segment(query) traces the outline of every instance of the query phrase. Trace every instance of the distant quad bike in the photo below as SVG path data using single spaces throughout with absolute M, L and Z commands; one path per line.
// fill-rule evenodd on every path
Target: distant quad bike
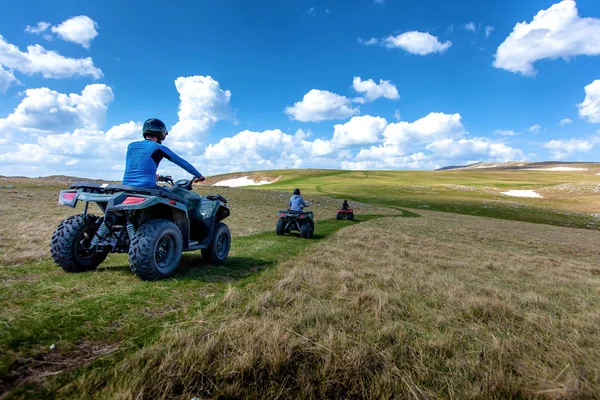
M 336 219 L 339 220 L 345 219 L 348 220 L 354 220 L 354 216 L 353 209 L 339 209 L 337 210 Z
M 231 242 L 230 229 L 221 221 L 231 214 L 226 199 L 219 195 L 200 196 L 192 191 L 192 180 L 182 179 L 174 183 L 170 177 L 159 176 L 159 181 L 168 183 L 172 186 L 159 189 L 148 189 L 122 185 L 79 182 L 71 185 L 69 190 L 61 190 L 58 203 L 74 208 L 79 200 L 85 202 L 83 214 L 72 216 L 61 222 L 53 234 L 50 247 L 53 259 L 65 272 L 80 272 L 94 270 L 103 262 L 109 253 L 128 253 L 131 272 L 143 280 L 155 280 L 167 278 L 174 274 L 180 263 L 182 252 L 201 250 L 202 257 L 212 264 L 222 264 L 228 256 Z M 89 202 L 97 204 L 103 213 L 101 217 L 88 213 Z
M 314 216 L 313 212 L 285 210 L 279 210 L 279 218 L 276 224 L 276 235 L 283 235 L 293 230 L 295 231 L 299 231 L 302 238 L 308 238 L 312 236 L 314 232 Z

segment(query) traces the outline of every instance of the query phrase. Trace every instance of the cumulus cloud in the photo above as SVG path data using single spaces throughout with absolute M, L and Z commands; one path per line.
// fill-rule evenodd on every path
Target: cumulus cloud
M 383 97 L 389 99 L 395 100 L 401 98 L 396 87 L 391 81 L 380 79 L 379 84 L 371 79 L 362 81 L 360 77 L 354 77 L 353 82 L 353 89 L 359 93 L 363 93 L 365 101 L 374 101 L 379 98 Z
M 558 160 L 563 159 L 572 155 L 575 153 L 588 152 L 600 143 L 600 136 L 598 135 L 585 139 L 572 138 L 567 140 L 553 140 L 543 143 L 541 147 L 548 149 L 553 159 Z
M 357 155 L 357 159 L 368 160 L 375 160 L 386 157 L 394 157 L 403 156 L 415 151 L 422 145 L 438 139 L 456 137 L 460 137 L 465 133 L 460 114 L 431 113 L 426 116 L 411 123 L 404 121 L 388 124 L 383 133 L 383 143 L 379 145 L 361 149 Z
M 179 121 L 172 127 L 169 138 L 174 143 L 173 147 L 179 150 L 194 153 L 198 145 L 206 139 L 209 130 L 218 120 L 232 119 L 233 113 L 229 107 L 231 96 L 231 91 L 221 89 L 220 84 L 210 76 L 191 76 L 189 77 L 180 77 L 175 80 L 175 86 L 179 94 L 180 102 L 178 115 Z
M 587 119 L 588 122 L 595 123 L 600 123 L 600 80 L 595 80 L 585 87 L 585 93 L 586 95 L 584 101 L 578 105 L 579 115 L 583 118 Z M 596 39 L 600 42 L 600 39 Z
M 535 134 L 539 133 L 541 129 L 541 126 L 538 124 L 534 124 L 536 125 L 533 125 L 528 128 L 529 132 L 531 132 Z
M 65 78 L 79 75 L 82 76 L 90 76 L 97 79 L 103 76 L 102 71 L 95 67 L 91 58 L 71 58 L 65 57 L 56 52 L 47 50 L 38 44 L 27 47 L 27 52 L 23 52 L 16 46 L 7 42 L 1 34 L 0 37 L 0 63 L 6 67 L 26 74 L 31 75 L 39 73 L 46 78 Z
M 434 142 L 426 146 L 427 149 L 449 161 L 452 160 L 485 159 L 502 162 L 514 161 L 523 159 L 524 155 L 522 151 L 508 146 L 503 143 L 495 142 L 485 138 L 475 138 L 471 139 L 463 138 L 461 139 L 445 139 Z
M 80 94 L 64 94 L 45 88 L 29 89 L 25 91 L 25 96 L 12 113 L 0 121 L 0 143 L 12 146 L 0 146 L 0 173 L 11 174 L 37 174 L 47 175 L 51 173 L 74 174 L 72 167 L 76 166 L 78 175 L 115 179 L 122 177 L 127 146 L 131 141 L 141 140 L 142 122 L 131 121 L 114 126 L 104 132 L 107 105 L 114 99 L 112 89 L 106 85 L 94 84 L 85 87 Z M 193 144 L 187 153 L 182 153 L 192 162 L 198 161 L 205 148 L 198 145 L 206 136 L 209 129 L 221 118 L 228 118 L 231 114 L 228 105 L 231 93 L 221 89 L 219 83 L 210 77 L 180 77 L 174 82 L 181 98 L 179 120 L 171 131 L 167 145 L 175 149 L 179 143 Z M 180 170 L 166 163 L 161 164 L 161 169 L 181 174 Z
M 449 41 L 442 43 L 437 38 L 427 32 L 411 31 L 410 32 L 406 32 L 396 36 L 390 36 L 384 39 L 383 41 L 386 47 L 395 48 L 401 48 L 412 54 L 423 55 L 434 53 L 443 53 L 453 44 Z
M 0 93 L 6 93 L 9 87 L 10 87 L 14 84 L 16 84 L 20 83 L 16 78 L 13 73 L 12 71 L 6 70 L 3 68 L 1 64 L 0 65 Z
M 495 56 L 494 67 L 526 75 L 535 75 L 533 63 L 543 59 L 569 58 L 579 55 L 600 55 L 600 19 L 579 17 L 575 0 L 563 0 L 547 9 L 539 11 L 530 23 L 524 22 L 517 23 L 510 34 L 498 48 Z
M 296 120 L 304 122 L 317 122 L 325 120 L 340 119 L 344 119 L 350 117 L 359 113 L 359 107 L 352 107 L 351 100 L 346 97 L 328 91 L 313 89 L 304 95 L 303 100 L 285 109 L 286 114 Z
M 90 47 L 90 43 L 98 34 L 96 29 L 98 26 L 96 22 L 87 16 L 83 15 L 73 17 L 64 21 L 60 24 L 51 28 L 52 32 L 58 35 L 61 39 L 82 45 L 86 49 Z
M 472 21 L 464 25 L 465 30 L 473 32 L 476 32 L 476 26 Z
M 331 141 L 334 148 L 339 149 L 348 148 L 378 143 L 382 138 L 382 134 L 387 126 L 387 122 L 384 118 L 367 115 L 351 117 L 350 121 L 343 124 L 335 124 L 333 136 Z
M 573 121 L 571 119 L 567 118 L 560 120 L 559 125 L 562 126 L 569 124 L 571 124 Z
M 27 25 L 25 31 L 31 33 L 37 34 L 46 31 L 51 25 L 50 23 L 44 22 L 38 22 L 36 26 L 31 26 Z

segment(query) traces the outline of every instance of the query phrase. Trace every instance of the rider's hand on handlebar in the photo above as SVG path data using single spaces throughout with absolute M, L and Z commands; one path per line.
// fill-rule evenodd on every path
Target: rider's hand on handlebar
M 203 176 L 199 176 L 201 177 L 196 177 L 193 182 L 196 183 L 200 183 L 204 181 L 205 181 L 205 177 Z

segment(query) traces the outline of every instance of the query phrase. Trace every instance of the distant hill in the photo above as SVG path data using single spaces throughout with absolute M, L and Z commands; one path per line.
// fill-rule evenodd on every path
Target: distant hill
M 596 168 L 600 167 L 600 163 L 596 162 L 572 162 L 552 161 L 532 162 L 512 161 L 514 162 L 496 163 L 490 163 L 478 162 L 463 166 L 449 166 L 437 169 L 436 171 L 459 170 L 487 169 L 502 170 L 510 169 L 515 170 L 523 169 L 552 168 L 562 167 L 569 168 Z

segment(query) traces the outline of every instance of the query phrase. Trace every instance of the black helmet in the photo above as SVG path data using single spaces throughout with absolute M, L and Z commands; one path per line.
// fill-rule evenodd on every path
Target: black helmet
M 145 139 L 148 136 L 152 136 L 157 139 L 158 143 L 162 143 L 162 141 L 167 137 L 168 133 L 166 126 L 161 120 L 154 118 L 150 118 L 144 122 L 142 131 Z
M 295 188 L 293 192 L 294 195 L 300 195 L 300 189 L 296 188 Z

